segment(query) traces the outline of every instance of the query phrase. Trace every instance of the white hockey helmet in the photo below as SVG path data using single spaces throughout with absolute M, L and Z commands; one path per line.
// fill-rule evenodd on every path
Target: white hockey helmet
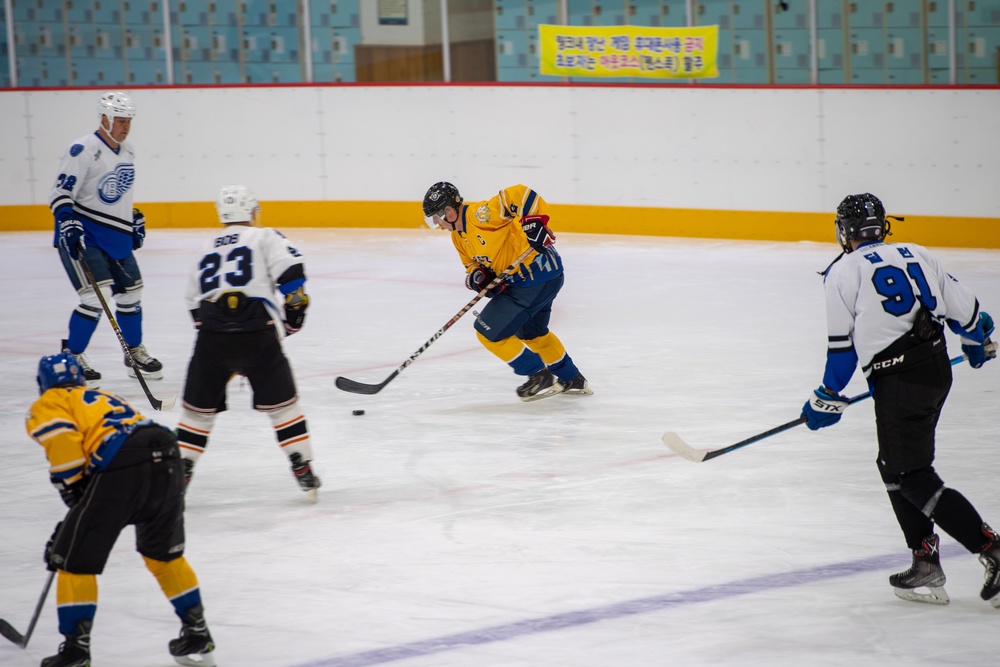
M 102 116 L 107 116 L 112 123 L 116 117 L 127 118 L 134 118 L 136 112 L 136 108 L 130 96 L 124 92 L 116 91 L 110 91 L 103 94 L 98 103 L 99 120 Z
M 226 224 L 246 222 L 255 223 L 255 219 L 261 210 L 259 201 L 250 189 L 243 185 L 230 185 L 222 188 L 216 203 L 216 207 L 221 224 Z

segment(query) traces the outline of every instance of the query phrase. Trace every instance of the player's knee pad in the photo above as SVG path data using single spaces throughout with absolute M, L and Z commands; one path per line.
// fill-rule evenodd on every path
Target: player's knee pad
M 306 419 L 296 400 L 287 405 L 267 413 L 272 422 L 278 444 L 287 455 L 299 452 L 307 461 L 312 459 L 311 443 Z
M 513 361 L 524 349 L 524 344 L 518 339 L 514 337 L 509 337 L 498 341 L 494 341 L 487 338 L 481 333 L 477 331 L 476 334 L 479 341 L 486 349 L 506 363 Z
M 88 286 L 79 292 L 80 304 L 88 310 L 98 313 L 103 312 L 103 307 L 100 299 L 96 291 L 92 287 Z M 112 292 L 112 286 L 109 284 L 99 286 L 106 303 L 110 303 L 113 297 Z
M 913 505 L 929 518 L 932 516 L 939 500 L 946 488 L 943 482 L 931 466 L 911 472 L 898 475 L 898 491 L 907 501 Z
M 207 446 L 208 438 L 217 415 L 215 411 L 203 410 L 195 411 L 185 406 L 177 427 L 178 444 L 183 458 L 195 460 L 202 454 Z
M 538 354 L 546 364 L 550 366 L 556 363 L 565 356 L 565 348 L 558 337 L 550 331 L 543 335 L 533 339 L 523 341 L 525 345 Z
M 113 297 L 115 301 L 117 311 L 125 313 L 138 312 L 140 308 L 142 289 L 141 285 L 129 291 L 115 293 Z

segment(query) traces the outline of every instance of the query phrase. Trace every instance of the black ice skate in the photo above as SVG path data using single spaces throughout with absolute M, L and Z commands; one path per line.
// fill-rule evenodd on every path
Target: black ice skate
M 985 568 L 985 575 L 984 584 L 980 594 L 982 599 L 989 602 L 995 608 L 1000 608 L 1000 536 L 984 522 L 982 527 L 983 533 L 990 541 L 979 555 L 979 559 Z
M 215 667 L 215 661 L 212 653 L 215 647 L 204 617 L 203 606 L 195 605 L 188 610 L 185 615 L 179 637 L 169 642 L 169 649 L 170 653 L 178 664 L 188 667 Z
M 292 472 L 301 489 L 309 494 L 310 498 L 314 503 L 318 501 L 318 490 L 322 484 L 321 479 L 313 471 L 311 465 L 311 461 L 304 460 L 301 454 L 297 453 L 292 453 L 289 458 L 291 465 Z
M 162 365 L 160 361 L 150 356 L 144 345 L 144 343 L 136 346 L 128 348 L 132 358 L 134 359 L 139 370 L 146 379 L 162 379 Z M 135 371 L 132 367 L 131 360 L 128 355 L 124 355 L 124 363 L 131 377 L 136 377 Z
M 562 388 L 562 393 L 572 395 L 591 395 L 595 392 L 589 388 L 589 384 L 585 377 L 579 372 L 571 381 L 560 381 Z
M 92 625 L 92 620 L 84 619 L 78 623 L 76 633 L 64 635 L 66 639 L 60 646 L 57 654 L 43 659 L 40 667 L 90 667 L 90 632 Z
M 542 370 L 530 376 L 526 382 L 518 387 L 516 391 L 522 401 L 533 401 L 548 397 L 562 392 L 562 386 L 547 368 L 543 368 Z
M 894 588 L 895 595 L 904 600 L 944 605 L 951 601 L 943 587 L 946 582 L 946 576 L 940 564 L 938 535 L 932 534 L 922 540 L 921 547 L 913 552 L 913 559 L 911 567 L 905 571 L 889 576 L 889 582 Z M 925 586 L 929 592 L 922 593 L 915 590 Z
M 67 348 L 68 340 L 62 340 L 62 347 L 65 352 L 73 355 L 83 372 L 85 381 L 88 387 L 93 388 L 99 388 L 101 378 L 101 374 L 89 366 L 89 361 L 86 356 L 82 352 L 78 354 L 71 351 Z

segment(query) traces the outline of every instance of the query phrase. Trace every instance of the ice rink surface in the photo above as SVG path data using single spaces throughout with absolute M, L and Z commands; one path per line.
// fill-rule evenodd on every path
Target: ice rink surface
M 659 439 L 669 429 L 701 449 L 723 447 L 797 417 L 808 394 L 822 379 L 827 334 L 820 271 L 837 255 L 831 223 L 829 245 L 558 234 L 568 275 L 551 323 L 596 393 L 524 403 L 513 394 L 519 378 L 477 343 L 469 313 L 376 396 L 351 395 L 334 388 L 337 375 L 375 384 L 386 378 L 470 300 L 461 266 L 446 234 L 427 230 L 284 230 L 305 256 L 311 304 L 304 329 L 284 344 L 294 367 L 324 486 L 315 506 L 298 490 L 266 416 L 250 410 L 250 390 L 236 378 L 187 496 L 187 557 L 200 579 L 219 666 L 318 667 L 446 667 L 696 665 L 995 665 L 1000 653 L 1000 612 L 979 599 L 983 569 L 976 559 L 942 534 L 950 606 L 923 605 L 896 600 L 886 578 L 910 561 L 874 464 L 876 448 L 871 401 L 856 404 L 838 425 L 815 433 L 799 427 L 716 459 L 695 464 L 669 453 Z M 36 396 L 37 358 L 57 352 L 75 299 L 46 232 L 2 235 L 0 365 L 0 534 L 0 616 L 24 631 L 45 581 L 42 548 L 65 508 L 50 485 L 43 451 L 24 435 L 23 415 Z M 94 667 L 166 667 L 173 664 L 165 646 L 180 624 L 135 550 L 130 528 L 118 542 L 103 575 L 92 642 Z M 995 527 L 1000 523 L 1000 421 L 997 417 L 1000 361 L 976 370 L 961 364 L 938 430 L 938 471 L 947 483 L 963 492 Z M 165 365 L 165 378 L 149 384 L 159 398 L 180 393 L 194 336 L 182 293 L 202 243 L 216 231 L 152 230 L 138 256 L 144 277 L 145 343 Z M 156 414 L 125 370 L 116 338 L 105 320 L 86 351 L 104 384 L 167 426 L 176 426 L 181 408 Z M 985 309 L 1000 315 L 1000 251 L 938 249 L 946 269 L 976 291 Z M 0 666 L 33 667 L 59 646 L 53 591 L 27 649 L 0 642 Z M 858 373 L 846 393 L 866 391 Z

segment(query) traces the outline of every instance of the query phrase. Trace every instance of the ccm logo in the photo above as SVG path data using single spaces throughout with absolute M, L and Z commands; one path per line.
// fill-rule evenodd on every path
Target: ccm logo
M 883 361 L 873 363 L 873 370 L 876 370 L 888 368 L 903 362 L 905 358 L 905 354 L 894 358 Z

